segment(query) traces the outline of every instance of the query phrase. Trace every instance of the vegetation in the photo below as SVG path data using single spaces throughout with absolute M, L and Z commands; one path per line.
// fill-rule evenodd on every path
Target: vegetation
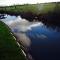
M 0 13 L 4 13 L 14 15 L 19 15 L 23 18 L 25 18 L 30 21 L 33 21 L 33 19 L 38 20 L 43 22 L 52 24 L 56 24 L 60 25 L 60 2 L 53 2 L 49 3 L 45 3 L 37 4 L 32 4 L 18 5 L 10 6 L 0 7 Z
M 12 34 L 11 33 L 10 29 L 6 26 L 8 25 L 6 25 L 2 22 L 0 20 L 0 60 L 25 60 L 25 58 L 21 50 L 21 49 L 17 44 Z
M 53 3 L 47 3 L 35 4 L 30 4 L 20 5 L 8 6 L 2 7 L 1 5 L 0 9 L 0 13 L 8 13 L 13 14 L 13 13 L 17 14 L 30 12 L 34 14 L 38 14 L 45 13 L 52 12 L 56 9 L 58 9 L 56 10 L 60 9 L 60 3 L 58 1 L 57 3 L 55 2 Z M 57 6 L 58 8 L 55 7 Z

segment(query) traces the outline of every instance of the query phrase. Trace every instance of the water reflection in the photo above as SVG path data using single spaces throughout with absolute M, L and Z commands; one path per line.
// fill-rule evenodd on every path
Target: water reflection
M 59 56 L 60 52 L 59 50 L 60 50 L 60 32 L 58 32 L 53 30 L 49 30 L 47 27 L 37 27 L 32 30 L 32 31 L 28 31 L 27 35 L 30 37 L 32 44 L 31 46 L 31 50 L 29 51 L 32 56 L 35 57 L 35 60 L 45 60 L 46 59 L 46 60 L 49 60 L 50 59 L 51 60 L 60 58 L 58 56 Z M 37 36 L 37 33 L 40 37 Z M 42 34 L 43 34 L 43 35 Z M 42 35 L 42 36 L 41 35 Z M 59 49 L 59 50 L 58 50 Z M 37 56 L 36 56 L 37 55 Z
M 60 28 L 54 26 L 50 26 L 46 25 L 41 22 L 29 22 L 28 20 L 24 19 L 22 19 L 19 15 L 18 17 L 14 16 L 7 15 L 7 18 L 6 19 L 2 19 L 3 23 L 4 22 L 9 26 L 16 36 L 18 41 L 20 41 L 23 45 L 24 46 L 30 49 L 28 50 L 30 54 L 31 54 L 34 59 L 35 60 L 59 60 L 60 58 L 59 56 L 60 52 L 60 30 L 59 32 Z
M 0 14 L 0 19 L 5 19 L 7 17 L 3 14 Z

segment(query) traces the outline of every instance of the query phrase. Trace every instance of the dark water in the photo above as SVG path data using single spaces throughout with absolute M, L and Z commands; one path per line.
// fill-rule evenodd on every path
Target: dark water
M 58 27 L 51 27 L 53 26 L 47 27 L 47 26 L 43 24 L 43 26 L 40 26 L 32 27 L 32 30 L 30 30 L 26 31 L 26 35 L 28 36 L 31 41 L 31 45 L 29 49 L 29 52 L 32 56 L 34 60 L 60 60 L 60 28 Z M 7 18 L 1 20 L 4 21 L 6 24 L 6 21 L 13 20 L 17 19 L 16 18 L 16 16 L 8 16 L 10 15 L 6 16 Z
M 32 31 L 28 31 L 27 34 L 30 38 L 32 42 L 31 49 L 29 52 L 31 53 L 31 54 L 35 59 L 36 60 L 59 60 L 60 58 L 60 32 L 56 32 L 58 31 L 51 29 L 46 28 L 48 27 L 36 27 L 35 29 L 34 27 Z M 41 37 L 40 38 L 40 36 L 41 36 Z

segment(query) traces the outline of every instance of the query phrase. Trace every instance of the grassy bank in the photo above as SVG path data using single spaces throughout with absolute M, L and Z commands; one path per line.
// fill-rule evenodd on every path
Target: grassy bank
M 35 4 L 31 4 L 19 5 L 8 6 L 2 7 L 1 5 L 0 9 L 0 13 L 7 13 L 14 14 L 12 13 L 17 14 L 30 12 L 34 14 L 43 14 L 44 13 L 53 12 L 56 8 L 57 10 L 60 9 L 60 3 L 58 1 L 57 3 L 55 2 L 53 3 L 47 3 Z
M 30 4 L 20 5 L 6 6 L 4 7 L 0 6 L 0 13 L 2 13 L 14 15 L 20 15 L 24 18 L 31 19 L 31 20 L 35 18 L 36 16 L 40 16 L 38 17 L 45 15 L 52 15 L 58 13 L 60 14 L 60 2 L 55 2 L 51 3 L 47 3 L 35 4 Z
M 9 32 L 11 32 L 7 26 L 2 22 L 0 20 L 0 60 L 25 60 L 25 58 L 21 50 L 21 49 L 17 44 L 14 38 L 13 39 L 13 35 Z
M 20 5 L 16 5 L 10 6 L 0 7 L 0 13 L 3 13 L 13 15 L 20 15 L 21 17 L 26 19 L 30 21 L 33 21 L 34 19 L 40 21 L 47 23 L 53 24 L 58 25 L 56 24 L 60 25 L 60 2 L 50 2 L 52 3 L 48 3 L 34 4 L 30 4 Z

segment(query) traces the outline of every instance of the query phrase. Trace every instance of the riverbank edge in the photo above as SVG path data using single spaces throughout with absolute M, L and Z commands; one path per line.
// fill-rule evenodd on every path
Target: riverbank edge
M 17 41 L 17 40 L 14 34 L 11 30 L 4 22 L 0 21 L 2 23 L 9 29 L 10 33 L 16 41 L 16 42 L 19 47 L 20 49 L 21 47 L 21 52 L 23 56 L 25 59 L 26 60 L 28 60 L 26 56 L 26 54 L 24 50 L 24 47 L 22 46 L 23 45 L 18 42 Z

